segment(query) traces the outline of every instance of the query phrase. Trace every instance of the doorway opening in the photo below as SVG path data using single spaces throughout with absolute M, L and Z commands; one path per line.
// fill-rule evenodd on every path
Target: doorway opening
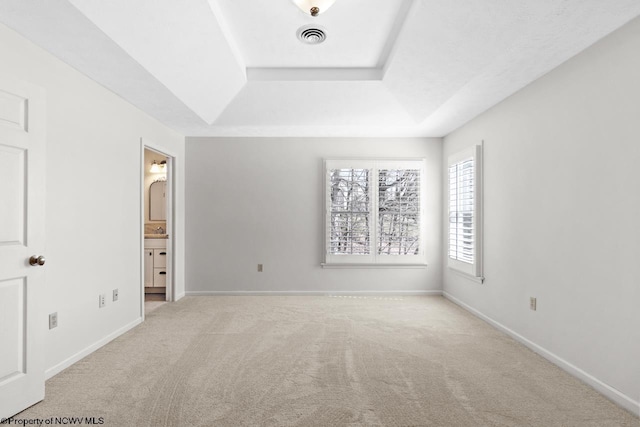
M 173 243 L 175 239 L 174 229 L 173 182 L 173 171 L 174 157 L 160 149 L 143 140 L 142 147 L 142 170 L 141 209 L 142 215 L 141 228 L 143 232 L 142 245 L 141 315 L 143 319 L 146 314 L 164 304 L 175 300 L 173 273 Z

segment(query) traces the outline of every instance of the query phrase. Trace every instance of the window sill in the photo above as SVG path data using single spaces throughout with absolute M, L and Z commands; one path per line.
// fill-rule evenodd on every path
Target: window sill
M 457 275 L 458 275 L 469 280 L 482 284 L 483 283 L 485 279 L 484 277 L 480 277 L 474 276 L 462 271 L 456 269 L 449 266 L 449 270 Z
M 378 264 L 356 263 L 321 263 L 321 268 L 336 269 L 352 269 L 356 268 L 371 269 L 381 269 L 379 268 L 387 269 L 391 268 L 402 269 L 422 269 L 427 268 L 427 263 L 405 264 L 384 264 L 376 263 Z

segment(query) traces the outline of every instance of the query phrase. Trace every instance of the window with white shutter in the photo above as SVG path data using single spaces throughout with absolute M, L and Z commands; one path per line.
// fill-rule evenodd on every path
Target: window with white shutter
M 367 169 L 347 168 L 338 168 L 329 170 L 329 176 L 331 193 L 330 198 L 330 218 L 329 249 L 331 254 L 338 255 L 369 255 L 371 250 L 369 226 L 371 213 L 370 178 L 371 171 Z
M 326 250 L 324 266 L 341 265 L 426 265 L 423 247 L 424 231 L 423 221 L 424 203 L 423 189 L 424 171 L 424 160 L 326 160 L 325 164 L 326 174 L 325 188 L 326 208 L 325 220 L 326 236 Z
M 448 213 L 449 219 L 448 242 L 448 266 L 482 281 L 481 208 L 481 146 L 475 146 L 449 157 L 448 166 Z
M 420 247 L 420 231 L 421 227 L 420 220 L 420 187 L 421 173 L 420 169 L 380 169 L 378 173 L 378 228 L 377 251 L 378 255 L 413 255 L 418 254 Z

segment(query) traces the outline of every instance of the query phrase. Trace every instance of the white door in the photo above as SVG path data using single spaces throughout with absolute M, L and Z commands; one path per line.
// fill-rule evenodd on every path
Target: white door
M 14 415 L 44 398 L 44 372 L 43 345 L 46 317 L 39 308 L 38 301 L 43 289 L 45 267 L 38 264 L 30 265 L 30 256 L 43 256 L 45 237 L 44 233 L 45 177 L 44 90 L 31 85 L 6 79 L 0 75 L 0 419 Z

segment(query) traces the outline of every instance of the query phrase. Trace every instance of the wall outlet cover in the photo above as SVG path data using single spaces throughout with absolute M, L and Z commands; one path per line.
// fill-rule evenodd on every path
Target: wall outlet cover
M 106 296 L 105 294 L 101 294 L 100 296 L 99 294 L 99 308 L 101 308 L 105 307 L 106 301 Z
M 52 329 L 57 327 L 58 325 L 58 316 L 56 311 L 55 313 L 53 313 L 49 314 L 49 329 Z
M 530 309 L 534 311 L 538 310 L 537 309 L 537 299 L 534 297 L 530 297 Z

